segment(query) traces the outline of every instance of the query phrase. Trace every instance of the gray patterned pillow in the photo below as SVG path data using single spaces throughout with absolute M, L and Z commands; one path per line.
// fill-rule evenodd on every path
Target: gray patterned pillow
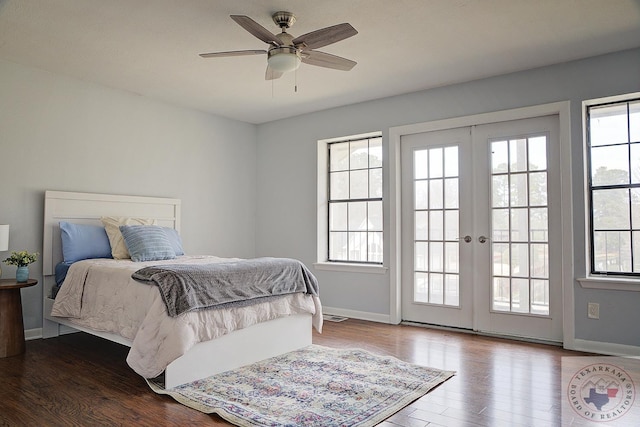
M 126 246 L 133 262 L 174 259 L 176 255 L 172 245 L 162 227 L 150 225 L 122 225 L 119 228 L 123 236 Z

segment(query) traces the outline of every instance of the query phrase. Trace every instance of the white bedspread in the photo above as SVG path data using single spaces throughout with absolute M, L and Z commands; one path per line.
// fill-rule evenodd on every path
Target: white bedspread
M 131 274 L 141 268 L 152 265 L 186 263 L 199 264 L 227 261 L 231 259 L 208 256 L 184 256 L 170 261 L 134 262 L 127 260 L 97 259 L 76 262 L 70 268 L 64 283 L 56 297 L 51 315 L 69 319 L 72 323 L 98 331 L 117 334 L 133 342 L 126 361 L 134 371 L 146 378 L 152 378 L 162 373 L 168 365 L 198 343 L 216 338 L 231 332 L 262 322 L 294 314 L 306 313 L 313 314 L 313 327 L 320 332 L 322 328 L 322 312 L 319 298 L 301 293 L 291 295 L 250 306 L 188 312 L 176 317 L 169 317 L 157 287 L 131 279 Z

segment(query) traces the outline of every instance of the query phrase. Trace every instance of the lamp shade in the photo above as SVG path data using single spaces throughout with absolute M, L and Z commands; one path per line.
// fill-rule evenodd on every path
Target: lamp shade
M 296 49 L 292 47 L 284 46 L 286 47 L 273 48 L 269 51 L 268 62 L 269 67 L 278 72 L 288 72 L 296 70 L 300 65 L 301 59 Z
M 9 230 L 10 226 L 7 224 L 0 224 L 0 251 L 7 251 L 9 247 Z

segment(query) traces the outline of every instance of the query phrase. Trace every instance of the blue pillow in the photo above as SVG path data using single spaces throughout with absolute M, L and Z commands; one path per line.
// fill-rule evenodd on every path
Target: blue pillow
M 150 225 L 123 225 L 119 227 L 122 234 L 132 261 L 136 262 L 174 259 L 176 255 L 171 243 L 162 227 Z
M 68 270 L 72 264 L 73 263 L 64 262 L 60 262 L 62 263 L 58 263 L 55 267 L 55 281 L 56 285 L 61 285 L 64 281 L 66 277 Z
M 81 260 L 95 258 L 112 258 L 109 240 L 104 227 L 92 225 L 75 224 L 63 221 L 60 224 L 63 255 L 64 261 L 68 263 L 72 263 Z
M 185 254 L 182 244 L 181 238 L 177 230 L 167 227 L 163 227 L 163 228 L 174 250 L 176 256 L 181 256 Z

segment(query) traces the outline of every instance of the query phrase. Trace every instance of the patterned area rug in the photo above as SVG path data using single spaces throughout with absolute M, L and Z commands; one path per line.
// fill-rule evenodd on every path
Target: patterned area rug
M 407 363 L 392 357 L 379 356 L 360 349 L 341 350 L 315 345 L 303 349 L 167 390 L 153 380 L 147 380 L 155 392 L 169 395 L 182 404 L 206 413 L 215 413 L 226 420 L 239 426 L 374 426 L 409 404 L 454 375 L 454 371 L 444 371 Z

